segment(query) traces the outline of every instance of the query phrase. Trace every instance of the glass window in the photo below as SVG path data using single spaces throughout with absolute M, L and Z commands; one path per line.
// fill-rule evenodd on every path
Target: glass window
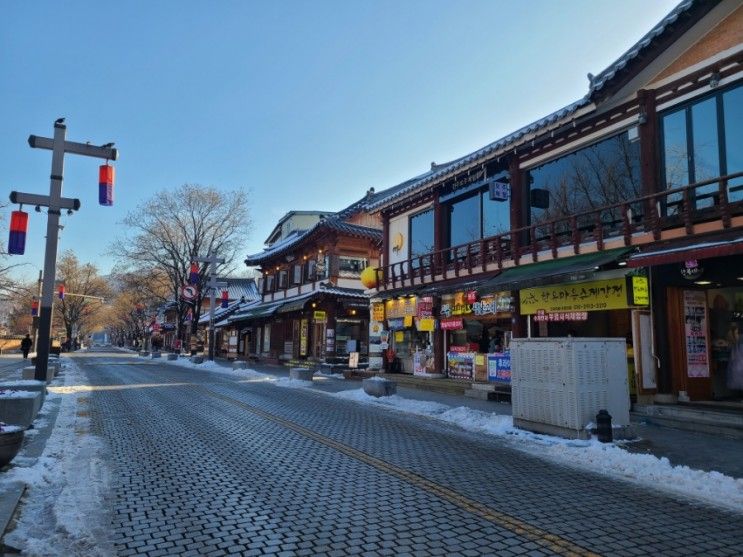
M 743 171 L 743 87 L 738 87 L 726 92 L 722 96 L 725 145 L 725 157 L 726 167 L 723 173 L 731 174 Z M 731 181 L 729 185 L 729 201 L 743 201 L 743 177 Z
M 665 179 L 666 189 L 671 189 L 689 183 L 688 158 L 686 127 L 686 111 L 681 109 L 662 118 L 665 170 Z
M 480 223 L 480 195 L 478 194 L 461 199 L 451 203 L 448 210 L 449 236 L 449 247 L 468 243 L 479 239 L 481 234 Z
M 274 275 L 268 275 L 266 276 L 265 285 L 265 292 L 269 293 L 274 291 L 275 280 Z
M 638 141 L 630 141 L 626 131 L 529 170 L 528 177 L 531 191 L 542 190 L 548 192 L 549 201 L 546 207 L 531 204 L 531 223 L 536 224 L 553 220 L 628 200 L 641 195 L 640 166 L 640 147 Z M 621 215 L 618 210 L 611 210 L 602 215 L 603 222 L 618 227 L 621 223 Z M 568 221 L 562 221 L 558 227 L 558 232 L 570 233 Z M 578 225 L 593 226 L 593 217 L 589 216 Z M 635 217 L 640 216 L 641 207 L 632 207 Z
M 367 267 L 367 259 L 358 257 L 340 256 L 339 259 L 339 274 L 343 277 L 357 277 Z
M 481 192 L 482 212 L 482 236 L 485 238 L 508 232 L 510 231 L 510 205 L 508 201 L 496 201 L 490 200 L 488 191 Z
M 315 280 L 316 276 L 316 270 L 317 264 L 315 260 L 308 260 L 305 265 L 305 279 L 307 282 L 311 282 Z
M 691 107 L 693 145 L 693 182 L 700 182 L 720 176 L 720 151 L 719 153 L 716 98 L 710 98 Z M 718 190 L 717 184 L 711 184 L 695 190 L 696 204 L 697 208 L 710 207 L 715 203 L 712 194 Z
M 278 289 L 283 289 L 287 288 L 288 284 L 287 286 L 288 272 L 284 270 L 278 272 Z
M 434 211 L 431 209 L 412 216 L 410 219 L 409 249 L 410 257 L 412 258 L 430 253 L 434 251 Z

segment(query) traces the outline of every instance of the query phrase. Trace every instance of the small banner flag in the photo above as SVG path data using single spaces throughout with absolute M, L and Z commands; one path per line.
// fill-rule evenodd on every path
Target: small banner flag
M 227 308 L 228 306 L 228 292 L 227 290 L 223 290 L 221 296 L 221 307 L 223 308 Z
M 113 166 L 106 164 L 99 167 L 99 204 L 103 206 L 113 206 L 113 194 L 115 175 L 115 170 Z
M 38 317 L 38 311 L 39 303 L 38 301 L 35 297 L 32 301 L 31 311 L 31 315 L 34 317 Z
M 193 262 L 194 263 L 191 263 L 189 280 L 191 284 L 195 284 L 194 285 L 198 283 L 199 275 L 199 267 L 197 263 Z

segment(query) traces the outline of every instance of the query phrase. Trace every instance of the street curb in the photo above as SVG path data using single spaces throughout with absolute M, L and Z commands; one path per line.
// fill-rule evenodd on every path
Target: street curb
M 23 495 L 27 487 L 24 482 L 19 481 L 8 484 L 8 489 L 0 493 L 0 533 L 1 531 L 0 540 L 4 538 L 6 530 L 12 519 Z M 0 543 L 0 548 L 3 547 Z

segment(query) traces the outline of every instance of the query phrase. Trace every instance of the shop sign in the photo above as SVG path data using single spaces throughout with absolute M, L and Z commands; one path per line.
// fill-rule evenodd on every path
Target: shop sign
M 447 352 L 448 372 L 448 376 L 453 378 L 464 379 L 472 379 L 474 369 L 475 353 L 471 352 L 462 353 L 454 352 Z
M 433 297 L 421 297 L 417 303 L 416 317 L 420 318 L 433 317 Z
M 644 276 L 630 276 L 629 279 L 631 287 L 629 291 L 631 295 L 629 302 L 630 305 L 640 305 L 645 306 L 649 305 L 649 287 L 648 278 Z
M 630 307 L 628 303 L 627 284 L 624 277 L 615 279 L 549 286 L 520 290 L 520 311 L 522 315 L 535 315 L 541 310 L 549 313 L 595 311 L 622 309 Z
M 464 328 L 463 324 L 463 320 L 460 318 L 445 318 L 440 320 L 440 328 L 443 330 L 458 330 Z
M 308 341 L 308 319 L 301 319 L 300 326 L 300 355 L 305 356 L 307 355 Z
M 431 332 L 435 330 L 435 319 L 431 318 L 423 318 L 416 321 L 417 330 L 424 332 Z
M 501 295 L 490 295 L 483 297 L 480 301 L 476 301 L 476 292 L 465 293 L 457 293 L 441 306 L 441 313 L 442 317 L 449 317 L 459 315 L 468 315 L 472 314 L 479 316 L 493 315 L 499 312 L 506 312 L 511 311 L 511 307 L 513 300 L 511 296 Z
M 511 382 L 511 361 L 510 352 L 504 352 L 502 353 L 496 353 L 488 354 L 488 380 L 491 381 L 509 383 Z
M 335 352 L 335 330 L 328 328 L 326 331 L 326 352 L 331 353 Z
M 698 260 L 686 260 L 680 269 L 680 273 L 682 277 L 688 280 L 695 280 L 702 276 L 704 272 L 704 268 L 699 265 Z
M 388 329 L 392 331 L 405 329 L 404 322 L 404 318 L 397 318 L 395 319 L 388 319 L 387 321 Z
M 349 368 L 356 368 L 358 367 L 359 359 L 359 352 L 349 352 Z
M 384 321 L 385 317 L 385 306 L 383 302 L 372 303 L 372 320 L 375 321 L 380 322 Z
M 385 303 L 385 312 L 387 318 L 400 318 L 407 315 L 416 316 L 416 311 L 417 299 L 414 297 L 407 297 L 394 300 L 387 300 Z
M 313 312 L 313 319 L 316 321 L 325 321 L 326 319 L 326 311 L 317 310 Z
M 405 328 L 412 327 L 413 325 L 413 316 L 409 315 L 405 315 L 403 319 L 403 324 Z
M 575 321 L 586 321 L 588 318 L 588 312 L 567 312 L 547 313 L 541 310 L 539 310 L 534 316 L 534 322 L 552 322 Z
M 685 345 L 686 345 L 687 373 L 689 377 L 710 377 L 709 369 L 707 335 L 707 311 L 706 296 L 704 292 L 684 290 L 684 297 Z

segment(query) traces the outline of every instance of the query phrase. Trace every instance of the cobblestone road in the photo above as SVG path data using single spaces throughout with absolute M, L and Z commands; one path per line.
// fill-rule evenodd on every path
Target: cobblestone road
M 108 442 L 114 474 L 114 541 L 119 555 L 436 555 L 740 555 L 743 544 L 743 516 L 550 463 L 515 450 L 499 439 L 468 433 L 442 423 L 341 400 L 307 389 L 289 389 L 198 370 L 194 371 L 124 356 L 92 356 L 76 358 L 93 385 L 122 387 L 93 390 L 90 400 L 93 430 Z

